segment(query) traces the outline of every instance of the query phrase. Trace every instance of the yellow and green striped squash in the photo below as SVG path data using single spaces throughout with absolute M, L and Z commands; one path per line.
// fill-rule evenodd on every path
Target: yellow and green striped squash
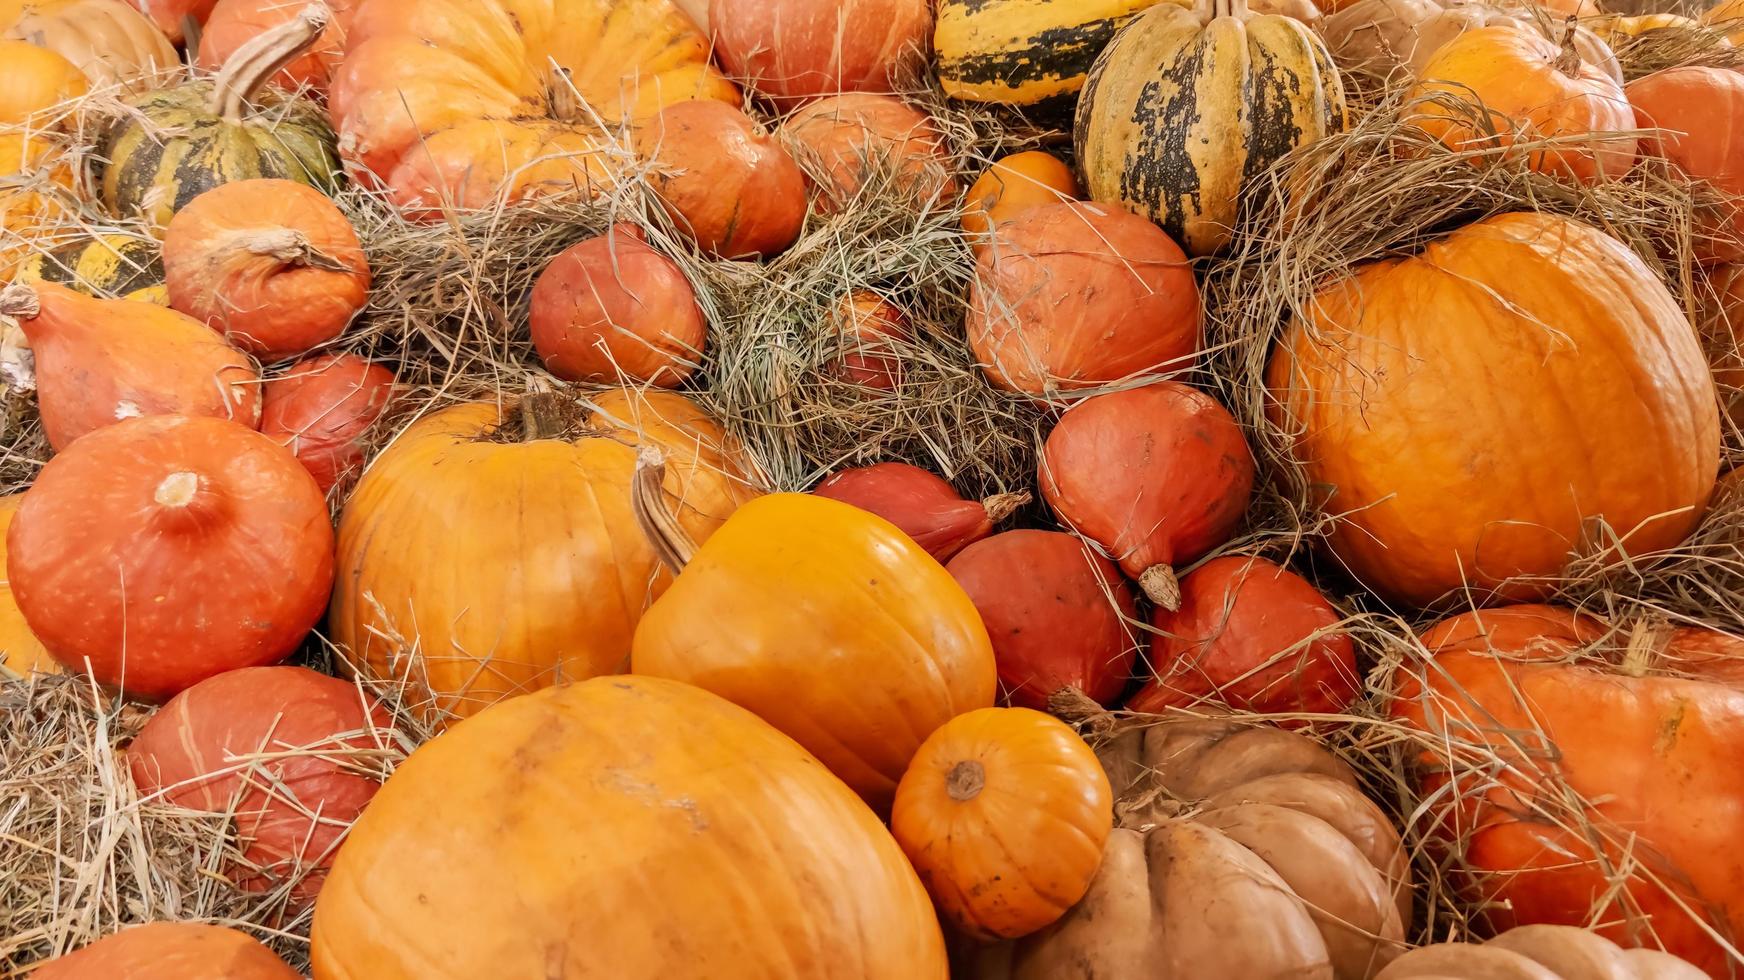
M 1244 184 L 1294 149 L 1342 130 L 1347 118 L 1342 80 L 1321 41 L 1304 23 L 1286 16 L 1252 14 L 1241 0 L 1201 0 L 1193 10 L 1165 3 L 1152 7 L 1125 27 L 1098 57 L 1078 103 L 1074 129 L 1075 145 L 1086 190 L 1095 201 L 1118 204 L 1153 219 L 1191 255 L 1209 255 L 1224 247 L 1232 234 Z
M 953 99 L 1031 107 L 1041 111 L 1069 112 L 1096 57 L 1121 27 L 1157 0 L 939 0 L 934 38 L 938 74 L 946 94 Z
M 21 263 L 14 273 L 14 282 L 47 281 L 57 283 L 94 297 L 126 299 L 168 305 L 160 245 L 151 239 L 131 235 L 110 233 L 74 241 L 35 254 Z

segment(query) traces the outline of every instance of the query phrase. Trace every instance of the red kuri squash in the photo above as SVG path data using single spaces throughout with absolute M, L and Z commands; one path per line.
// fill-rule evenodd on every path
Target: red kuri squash
M 386 368 L 346 353 L 306 359 L 290 366 L 283 374 L 265 381 L 260 431 L 286 447 L 303 463 L 324 493 L 361 468 L 364 461 L 364 439 L 370 428 L 389 408 L 395 393 L 395 377 Z
M 1711 213 L 1701 215 L 1704 234 L 1698 238 L 1698 256 L 1706 262 L 1731 261 L 1744 257 L 1744 155 L 1738 148 L 1744 141 L 1744 74 L 1721 67 L 1686 66 L 1660 71 L 1632 81 L 1626 89 L 1638 126 L 1652 131 L 1641 142 L 1642 153 L 1667 159 L 1682 175 L 1710 186 L 1720 199 L 1708 206 Z
M 966 546 L 993 534 L 993 528 L 1030 500 L 1028 493 L 999 494 L 982 501 L 964 500 L 947 481 L 923 469 L 904 463 L 881 463 L 866 467 L 845 469 L 831 475 L 812 490 L 814 494 L 839 500 L 877 515 L 894 524 L 940 562 L 946 562 Z
M 788 248 L 800 234 L 807 210 L 806 178 L 796 163 L 761 124 L 734 106 L 711 100 L 676 102 L 634 133 L 638 155 L 656 165 L 651 185 L 681 231 L 687 233 L 702 251 L 722 258 L 769 257 Z
M 840 360 L 841 375 L 856 384 L 884 391 L 894 390 L 900 383 L 902 375 L 902 360 L 891 348 L 890 339 L 902 340 L 909 336 L 908 317 L 884 297 L 868 290 L 854 290 L 842 298 L 832 312 L 832 324 L 850 349 Z
M 261 943 L 235 929 L 194 922 L 155 922 L 123 929 L 31 971 L 33 980 L 301 980 L 301 976 Z
M 931 0 L 710 0 L 708 18 L 718 57 L 732 75 L 745 79 L 762 95 L 793 103 L 816 96 L 859 91 L 886 92 L 926 65 L 934 25 Z
M 874 175 L 885 175 L 897 192 L 925 208 L 949 207 L 957 191 L 943 137 L 930 117 L 893 96 L 855 93 L 817 99 L 787 117 L 777 133 L 797 161 L 805 168 L 817 187 L 816 208 L 823 213 L 834 213 L 856 198 L 869 182 L 878 187 L 884 186 Z
M 136 696 L 162 700 L 225 670 L 275 663 L 292 653 L 324 611 L 333 580 L 334 539 L 324 499 L 314 481 L 289 452 L 257 432 L 218 418 L 154 415 L 122 422 L 93 433 L 50 460 L 27 493 L 8 533 L 8 576 L 16 601 L 32 631 L 59 662 Z
M 247 42 L 267 31 L 293 19 L 311 0 L 217 0 L 201 31 L 194 66 L 215 73 Z M 346 28 L 355 0 L 324 0 L 332 15 L 318 40 L 301 54 L 283 66 L 270 82 L 290 91 L 305 89 L 317 97 L 324 96 L 331 78 L 342 58 Z

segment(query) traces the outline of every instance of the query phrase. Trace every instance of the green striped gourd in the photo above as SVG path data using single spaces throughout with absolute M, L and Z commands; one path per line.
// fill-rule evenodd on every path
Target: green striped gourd
M 1157 222 L 1193 256 L 1220 251 L 1232 234 L 1243 184 L 1293 149 L 1342 130 L 1347 115 L 1341 79 L 1320 39 L 1300 21 L 1280 15 L 1250 14 L 1246 0 L 1199 0 L 1192 10 L 1166 3 L 1152 7 L 1123 29 L 1096 60 L 1079 101 L 1075 122 L 1075 144 L 1086 190 L 1095 201 L 1120 204 Z
M 94 297 L 127 299 L 167 305 L 161 250 L 157 241 L 135 235 L 107 233 L 79 239 L 33 254 L 18 266 L 13 278 L 17 282 L 55 282 Z
M 1069 113 L 1096 57 L 1124 24 L 1159 0 L 1080 0 L 1071 3 L 1054 0 L 939 0 L 934 37 L 938 76 L 947 96 L 960 100 L 1034 107 L 1042 111 Z
M 214 78 L 148 92 L 125 100 L 131 110 L 106 135 L 99 174 L 102 201 L 120 215 L 140 214 L 159 227 L 197 195 L 222 183 L 253 178 L 284 178 L 331 191 L 339 173 L 333 135 L 323 113 L 312 104 L 269 92 L 256 97 L 256 90 L 318 39 L 329 16 L 325 8 L 315 3 L 284 24 L 264 32 L 238 49 Z

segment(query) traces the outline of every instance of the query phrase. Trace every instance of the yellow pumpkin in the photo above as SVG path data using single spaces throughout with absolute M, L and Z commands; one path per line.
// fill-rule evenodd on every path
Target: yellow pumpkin
M 88 87 L 85 77 L 72 63 L 53 51 L 17 39 L 0 39 L 0 63 L 8 67 L 0 76 L 0 125 L 29 122 L 40 129 L 57 121 L 46 117 L 48 110 L 83 95 Z

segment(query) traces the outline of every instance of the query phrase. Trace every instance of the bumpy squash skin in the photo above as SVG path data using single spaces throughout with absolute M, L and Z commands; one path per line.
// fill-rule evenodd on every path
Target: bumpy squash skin
M 1300 21 L 1277 15 L 1248 15 L 1245 0 L 1235 0 L 1234 14 L 1210 18 L 1210 0 L 1200 0 L 1205 6 L 1191 11 L 1165 3 L 1149 9 L 1122 31 L 1097 59 L 1076 108 L 1074 139 L 1086 189 L 1093 200 L 1119 203 L 1157 222 L 1192 255 L 1209 255 L 1221 249 L 1230 239 L 1244 182 L 1293 149 L 1344 129 L 1346 118 L 1343 84 L 1322 42 Z
M 1048 115 L 1069 115 L 1098 55 L 1127 22 L 1158 0 L 1093 0 L 1065 3 L 1054 0 L 939 0 L 934 36 L 938 73 L 946 95 L 954 99 L 1030 107 L 1035 112 Z

